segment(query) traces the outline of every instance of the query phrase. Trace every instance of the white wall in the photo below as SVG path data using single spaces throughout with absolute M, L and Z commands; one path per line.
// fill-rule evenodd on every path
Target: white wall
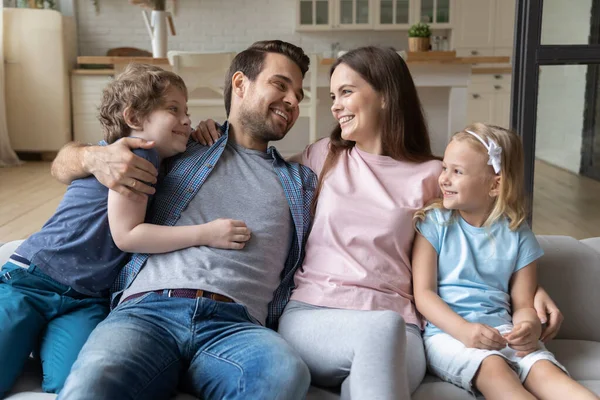
M 550 163 L 566 169 L 575 173 L 579 173 L 581 158 L 581 151 L 587 65 L 570 65 L 568 66 L 542 66 L 539 82 L 536 145 L 536 157 Z M 563 0 L 544 0 L 542 27 L 542 44 L 587 44 L 590 28 L 591 0 L 580 0 L 567 2 Z
M 402 49 L 407 48 L 407 33 L 398 31 L 386 32 L 363 31 L 359 32 L 323 32 L 295 33 L 296 9 L 296 0 L 177 0 L 176 14 L 174 18 L 177 36 L 169 36 L 169 49 L 179 50 L 215 52 L 224 51 L 241 51 L 255 41 L 275 38 L 291 42 L 302 47 L 307 52 L 314 52 L 330 56 L 332 43 L 339 42 L 343 49 L 370 44 L 387 45 Z M 79 34 L 79 55 L 104 55 L 108 49 L 116 47 L 136 47 L 147 50 L 151 49 L 149 40 L 141 15 L 140 8 L 124 0 L 99 0 L 100 10 L 97 15 L 91 0 L 75 0 Z

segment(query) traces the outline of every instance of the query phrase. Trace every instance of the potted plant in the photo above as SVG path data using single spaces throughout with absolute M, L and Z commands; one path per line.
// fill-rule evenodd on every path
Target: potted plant
M 428 51 L 430 46 L 430 41 L 431 31 L 429 25 L 422 22 L 420 22 L 411 26 L 408 32 L 409 40 L 409 51 L 413 52 L 417 52 Z

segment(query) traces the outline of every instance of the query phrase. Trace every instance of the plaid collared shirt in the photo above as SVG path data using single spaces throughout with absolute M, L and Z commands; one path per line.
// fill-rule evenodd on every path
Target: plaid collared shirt
M 293 275 L 302 262 L 304 255 L 304 249 L 311 222 L 310 208 L 317 181 L 316 175 L 308 168 L 300 164 L 286 162 L 272 145 L 267 151 L 273 159 L 273 166 L 280 180 L 286 196 L 295 227 L 295 231 L 289 253 L 280 276 L 281 282 L 275 291 L 273 299 L 268 306 L 267 326 L 276 329 L 280 317 L 294 287 Z M 217 164 L 228 140 L 228 123 L 221 128 L 226 132 L 210 147 L 203 146 L 192 140 L 188 144 L 186 151 L 171 161 L 168 172 L 160 181 L 150 209 L 150 223 L 159 225 L 174 226 Z M 149 257 L 149 254 L 134 254 L 118 275 L 112 287 L 111 306 L 115 308 L 124 290 L 131 285 Z

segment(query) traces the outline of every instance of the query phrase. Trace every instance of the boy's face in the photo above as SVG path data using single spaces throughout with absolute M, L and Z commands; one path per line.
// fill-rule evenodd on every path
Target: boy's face
M 191 122 L 187 111 L 187 101 L 182 91 L 174 87 L 170 87 L 166 94 L 163 105 L 152 111 L 144 121 L 142 134 L 144 139 L 148 140 L 152 140 L 156 142 L 155 146 L 162 160 L 163 159 L 185 151 L 187 142 L 191 132 Z

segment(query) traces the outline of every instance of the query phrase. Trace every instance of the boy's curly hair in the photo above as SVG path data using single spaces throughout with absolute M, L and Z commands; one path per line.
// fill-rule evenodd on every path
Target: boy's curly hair
M 127 66 L 103 91 L 98 118 L 103 128 L 105 141 L 110 144 L 123 137 L 130 136 L 131 130 L 124 119 L 124 112 L 127 108 L 131 108 L 134 120 L 140 123 L 153 111 L 164 104 L 167 91 L 172 87 L 181 90 L 187 100 L 187 88 L 182 78 L 176 74 L 165 70 L 157 66 L 153 65 L 132 63 Z

